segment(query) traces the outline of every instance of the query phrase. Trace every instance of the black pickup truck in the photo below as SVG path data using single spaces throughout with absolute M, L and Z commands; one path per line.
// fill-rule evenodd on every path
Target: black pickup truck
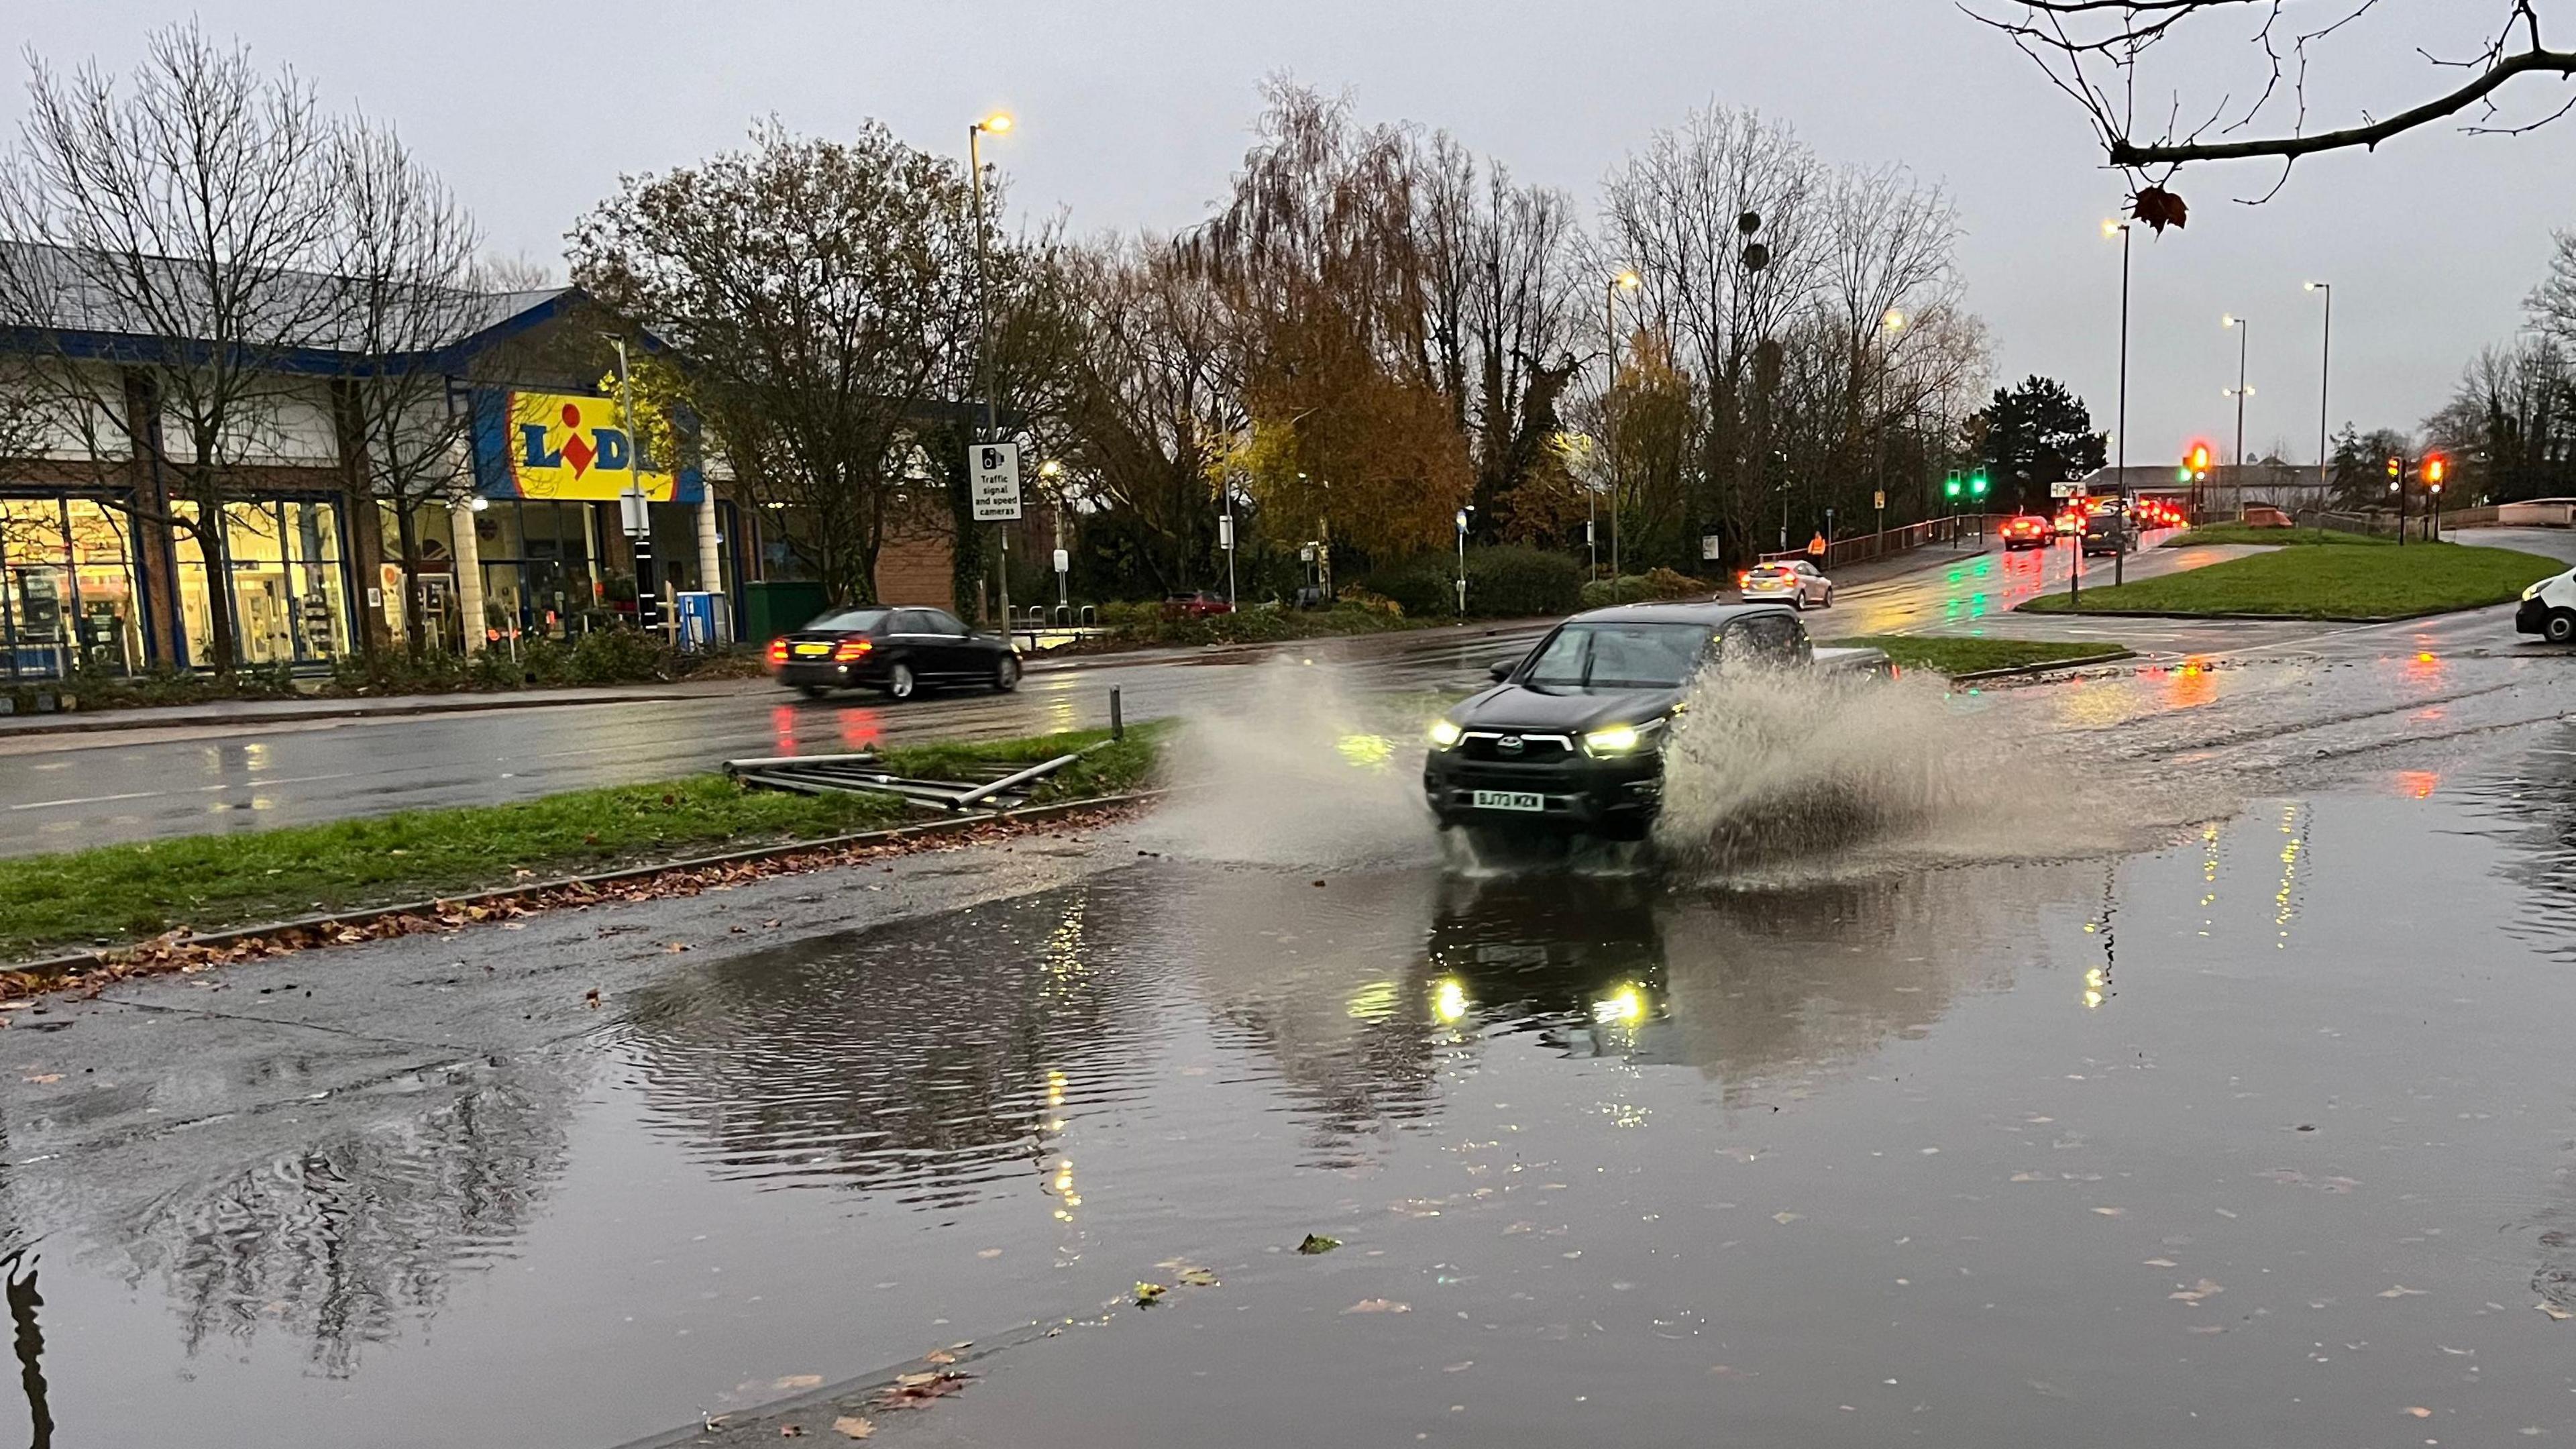
M 1527 656 L 1492 666 L 1493 683 L 1432 723 L 1423 781 L 1428 804 L 1444 828 L 1524 825 L 1615 839 L 1642 839 L 1661 805 L 1664 745 L 1682 704 L 1704 669 L 1842 669 L 1881 677 L 1891 672 L 1886 654 L 1873 648 L 1817 648 L 1788 606 L 1683 602 L 1618 606 L 1581 613 L 1556 626 Z

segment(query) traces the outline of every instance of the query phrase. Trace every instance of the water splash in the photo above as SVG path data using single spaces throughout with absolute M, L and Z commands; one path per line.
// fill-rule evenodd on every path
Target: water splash
M 1424 861 L 1436 855 L 1435 837 L 1421 791 L 1419 721 L 1383 702 L 1363 703 L 1337 667 L 1278 658 L 1258 667 L 1250 686 L 1230 708 L 1188 720 L 1171 754 L 1167 772 L 1176 794 L 1139 832 L 1145 844 L 1188 859 L 1284 865 L 1342 866 Z

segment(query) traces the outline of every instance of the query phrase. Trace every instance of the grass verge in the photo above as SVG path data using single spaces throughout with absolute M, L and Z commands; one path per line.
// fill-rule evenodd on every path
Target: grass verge
M 1832 646 L 1874 647 L 1885 651 L 1893 662 L 1905 669 L 1925 669 L 1951 676 L 2103 657 L 2126 657 L 2127 647 L 2102 641 L 2051 641 L 1985 637 L 1871 636 L 1825 642 Z
M 404 811 L 386 816 L 228 835 L 191 837 L 0 860 L 0 961 L 154 935 L 183 925 L 200 931 L 492 888 L 524 879 L 587 873 L 725 850 L 814 839 L 890 826 L 922 817 L 891 797 L 859 795 L 808 796 L 748 789 L 719 774 L 658 783 L 570 792 L 502 805 Z M 962 778 L 974 767 L 1038 762 L 1105 739 L 1096 731 L 967 744 L 936 744 L 885 751 L 893 772 L 927 778 Z M 1145 783 L 1155 763 L 1157 731 L 1147 726 L 1079 761 L 1043 784 L 1035 803 L 1122 792 Z
M 2231 522 L 2221 522 L 2179 531 L 2158 545 L 2164 548 L 2180 548 L 2198 545 L 2231 544 L 2278 546 L 2301 545 L 2339 546 L 2344 545 L 2395 547 L 2394 537 L 2355 534 L 2312 528 L 2259 528 Z
M 2449 611 L 2512 601 L 2526 585 L 2559 572 L 2564 566 L 2553 559 L 2509 550 L 2438 543 L 2381 548 L 2293 547 L 2111 588 L 2087 588 L 2076 602 L 2057 592 L 2020 605 L 2029 612 L 2136 612 L 2184 616 L 2251 615 L 2319 619 L 2370 619 Z

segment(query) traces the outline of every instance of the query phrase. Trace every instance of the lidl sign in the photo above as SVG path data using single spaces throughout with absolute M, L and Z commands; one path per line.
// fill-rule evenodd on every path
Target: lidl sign
M 703 498 L 703 486 L 696 469 L 673 469 L 665 459 L 640 457 L 612 399 L 588 395 L 511 391 L 478 396 L 476 411 L 477 487 L 485 496 L 534 500 L 615 501 L 628 487 L 640 487 L 652 501 L 694 503 Z

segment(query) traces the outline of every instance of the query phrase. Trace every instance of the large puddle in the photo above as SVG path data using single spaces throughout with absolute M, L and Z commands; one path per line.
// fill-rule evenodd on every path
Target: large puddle
M 62 1446 L 616 1444 L 731 1414 L 734 1433 L 779 1437 L 769 1406 L 970 1341 L 968 1387 L 921 1410 L 874 1413 L 882 1441 L 949 1445 L 1954 1443 L 2493 1444 L 2576 1430 L 2576 1106 L 2566 1065 L 2576 788 L 2545 778 L 2495 788 L 2394 772 L 2346 792 L 2271 800 L 2148 855 L 2061 864 L 1970 865 L 1760 894 L 1548 873 L 1472 880 L 1413 865 L 1362 875 L 1143 860 L 1082 885 L 859 936 L 682 966 L 580 1043 L 399 1077 L 364 1106 L 285 1104 L 225 1128 L 264 1150 L 209 1171 L 203 1152 L 146 1138 L 97 1153 L 11 1155 L 3 1202 L 21 1248 L 10 1299 L 23 1378 Z M 841 1403 L 801 1418 L 824 1443 Z

